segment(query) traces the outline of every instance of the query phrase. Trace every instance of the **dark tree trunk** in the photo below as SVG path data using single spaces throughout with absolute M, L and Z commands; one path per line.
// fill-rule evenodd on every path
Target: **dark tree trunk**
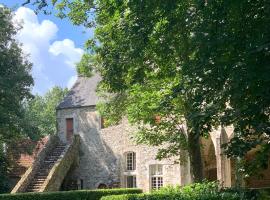
M 190 168 L 190 172 L 193 180 L 195 182 L 201 182 L 203 179 L 203 169 L 201 153 L 200 136 L 199 131 L 189 131 L 188 134 L 188 147 L 190 159 L 190 164 L 191 164 Z

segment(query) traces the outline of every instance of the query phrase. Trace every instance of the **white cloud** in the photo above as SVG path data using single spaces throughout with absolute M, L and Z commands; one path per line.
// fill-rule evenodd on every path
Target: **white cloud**
M 65 39 L 61 41 L 56 41 L 50 46 L 49 51 L 49 52 L 55 56 L 62 55 L 66 58 L 65 63 L 72 67 L 76 66 L 75 65 L 75 63 L 79 62 L 83 54 L 83 50 L 79 48 L 76 48 L 74 43 L 72 40 L 68 39 Z
M 25 52 L 25 53 L 30 54 L 31 61 L 35 64 L 39 62 L 41 60 L 41 56 L 42 50 L 43 50 L 49 47 L 50 43 L 50 41 L 54 39 L 55 38 L 58 31 L 58 27 L 52 21 L 48 20 L 44 20 L 40 23 L 39 24 L 38 18 L 34 12 L 34 11 L 28 8 L 22 7 L 20 7 L 15 13 L 13 20 L 15 23 L 22 24 L 23 28 L 19 31 L 17 35 L 17 39 L 23 44 L 23 48 Z
M 77 79 L 77 78 L 76 74 L 75 76 L 72 76 L 68 81 L 67 86 L 69 90 L 75 83 Z
M 33 92 L 44 93 L 54 85 L 59 85 L 63 87 L 70 86 L 76 79 L 76 72 L 74 68 L 74 63 L 79 62 L 80 59 L 83 53 L 82 49 L 76 47 L 73 41 L 69 39 L 65 39 L 61 41 L 55 41 L 58 35 L 57 34 L 59 30 L 56 24 L 49 20 L 45 20 L 39 21 L 38 16 L 31 9 L 24 7 L 20 7 L 15 13 L 13 20 L 16 24 L 22 24 L 22 30 L 21 28 L 16 37 L 17 37 L 18 41 L 22 43 L 22 48 L 25 54 L 29 54 L 29 59 L 33 64 L 32 74 L 35 80 L 35 84 Z M 72 66 L 73 68 L 69 67 Z

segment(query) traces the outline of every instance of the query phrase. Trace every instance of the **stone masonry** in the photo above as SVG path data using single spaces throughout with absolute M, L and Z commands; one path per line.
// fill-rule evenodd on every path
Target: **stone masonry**
M 146 191 L 149 191 L 150 187 L 150 179 L 149 166 L 155 164 L 161 164 L 163 167 L 163 185 L 181 185 L 180 170 L 180 164 L 174 164 L 174 160 L 170 160 L 168 159 L 160 161 L 155 159 L 157 148 L 143 145 L 136 145 L 132 140 L 132 134 L 134 133 L 135 129 L 128 125 L 127 121 L 123 120 L 119 125 L 103 129 L 101 129 L 101 120 L 97 112 L 94 107 L 83 107 L 81 108 L 58 110 L 57 114 L 58 124 L 58 132 L 62 141 L 66 142 L 65 133 L 65 118 L 74 118 L 74 133 L 80 135 L 81 140 L 79 165 L 72 174 L 73 179 L 83 180 L 83 188 L 96 189 L 101 183 L 109 187 L 117 183 L 119 187 L 126 187 L 125 176 L 135 175 L 137 180 L 137 187 L 141 188 Z M 128 152 L 136 152 L 136 170 L 130 172 L 125 170 L 125 154 Z
M 160 161 L 155 159 L 158 148 L 142 145 L 136 145 L 132 139 L 136 131 L 136 127 L 131 127 L 124 118 L 119 125 L 106 128 L 102 128 L 102 121 L 96 109 L 99 99 L 96 93 L 97 84 L 102 79 L 96 75 L 90 78 L 79 77 L 71 90 L 57 108 L 57 122 L 58 134 L 62 142 L 68 142 L 69 135 L 71 130 L 73 135 L 79 135 L 81 139 L 80 152 L 78 156 L 79 164 L 72 169 L 69 173 L 69 179 L 76 183 L 79 189 L 92 189 L 108 187 L 137 187 L 142 189 L 148 191 L 158 184 L 163 186 L 168 185 L 184 185 L 192 182 L 190 171 L 189 161 L 183 164 L 175 164 L 175 159 L 165 159 Z M 233 137 L 233 126 L 229 127 L 221 127 L 211 132 L 208 139 L 201 139 L 202 149 L 202 156 L 204 177 L 209 180 L 218 180 L 221 185 L 228 187 L 234 185 L 235 179 L 235 162 L 226 157 L 221 146 Z M 247 186 L 252 187 L 265 187 L 270 185 L 270 167 L 264 172 L 266 178 L 261 180 L 250 179 Z M 128 155 L 132 155 L 135 165 L 135 170 L 127 170 Z M 67 120 L 72 118 L 72 129 L 70 130 Z M 186 156 L 187 152 L 183 152 L 181 156 Z M 152 172 L 155 168 L 155 173 Z

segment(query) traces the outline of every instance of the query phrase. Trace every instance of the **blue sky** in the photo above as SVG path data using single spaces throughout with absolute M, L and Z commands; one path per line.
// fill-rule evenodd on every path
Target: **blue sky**
M 33 88 L 33 93 L 43 94 L 55 85 L 63 87 L 71 87 L 77 78 L 75 66 L 75 63 L 79 61 L 83 53 L 84 42 L 91 37 L 93 37 L 93 30 L 85 30 L 84 27 L 74 26 L 67 20 L 62 20 L 52 15 L 45 15 L 41 13 L 37 15 L 33 12 L 33 8 L 29 5 L 25 7 L 20 6 L 25 0 L 0 0 L 0 4 L 6 5 L 14 10 L 14 22 L 19 24 L 19 23 L 23 22 L 23 27 L 17 35 L 17 39 L 22 43 L 22 47 L 24 51 L 28 56 L 28 58 L 33 64 L 32 74 L 34 78 L 35 84 Z

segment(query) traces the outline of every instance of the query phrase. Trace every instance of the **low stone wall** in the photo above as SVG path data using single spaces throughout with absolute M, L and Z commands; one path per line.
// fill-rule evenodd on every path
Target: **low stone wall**
M 61 159 L 58 160 L 51 170 L 43 185 L 43 187 L 40 192 L 51 191 L 57 191 L 59 190 L 64 179 L 70 168 L 74 162 L 76 162 L 78 156 L 79 150 L 80 141 L 80 137 L 79 135 L 75 135 L 73 139 L 73 141 L 71 145 L 67 146 L 67 148 Z
M 49 136 L 49 139 L 45 146 L 37 155 L 33 163 L 32 164 L 18 182 L 11 192 L 12 193 L 16 193 L 25 192 L 26 189 L 39 169 L 42 162 L 45 158 L 48 153 L 52 151 L 52 150 L 59 141 L 59 137 L 56 135 L 51 135 L 53 136 Z

